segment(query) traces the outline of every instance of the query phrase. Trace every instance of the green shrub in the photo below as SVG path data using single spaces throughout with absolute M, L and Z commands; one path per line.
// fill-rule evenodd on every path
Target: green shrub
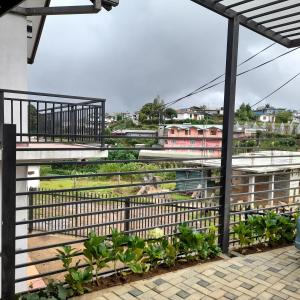
M 36 293 L 30 293 L 19 298 L 21 300 L 39 300 L 41 299 L 64 300 L 68 297 L 75 295 L 81 295 L 90 290 L 91 286 L 94 282 L 94 275 L 99 286 L 99 280 L 98 276 L 102 269 L 112 262 L 114 269 L 116 275 L 117 273 L 116 265 L 118 261 L 122 263 L 133 273 L 141 274 L 149 271 L 150 268 L 154 268 L 161 264 L 163 264 L 169 267 L 175 265 L 177 260 L 202 259 L 216 256 L 220 250 L 216 243 L 216 229 L 211 227 L 207 233 L 199 232 L 185 224 L 179 226 L 177 235 L 169 239 L 163 235 L 163 231 L 160 229 L 151 230 L 150 234 L 151 238 L 147 241 L 137 236 L 130 236 L 116 230 L 112 229 L 110 238 L 106 237 L 98 236 L 93 232 L 89 234 L 88 238 L 84 243 L 84 247 L 82 253 L 70 246 L 65 246 L 61 249 L 57 249 L 58 257 L 61 261 L 66 272 L 65 277 L 65 281 L 68 286 L 67 290 L 61 283 L 53 283 L 47 287 L 44 291 Z M 89 267 L 83 267 L 80 263 L 80 259 L 74 260 L 79 255 L 83 255 Z M 127 273 L 122 272 L 122 276 Z
M 254 244 L 257 239 L 260 243 L 264 243 L 273 246 L 292 242 L 295 237 L 296 223 L 296 219 L 294 215 L 289 216 L 281 215 L 271 211 L 264 215 L 258 215 L 249 217 L 246 221 L 240 223 L 234 226 L 233 231 L 238 237 L 241 247 L 249 246 Z

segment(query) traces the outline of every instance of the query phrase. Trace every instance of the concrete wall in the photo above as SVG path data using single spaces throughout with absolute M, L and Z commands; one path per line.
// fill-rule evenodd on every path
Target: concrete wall
M 0 84 L 0 88 L 4 89 L 23 90 L 27 90 L 27 22 L 25 17 L 9 14 L 8 14 L 1 18 L 0 19 Z M 4 117 L 6 123 L 11 123 L 13 119 L 13 123 L 17 125 L 17 131 L 20 131 L 20 105 L 18 102 L 14 102 L 13 109 L 13 118 L 11 116 L 11 107 L 8 101 L 5 104 L 5 110 Z M 23 118 L 22 122 L 23 132 L 27 133 L 27 118 Z M 27 116 L 27 104 L 22 105 L 23 116 Z M 19 98 L 21 95 L 6 94 L 6 96 Z
M 0 19 L 0 88 L 4 89 L 27 90 L 27 22 L 25 17 L 9 14 L 8 14 L 1 18 Z M 19 132 L 20 128 L 19 117 L 20 107 L 18 103 L 14 103 L 14 115 L 13 117 L 14 123 L 17 123 L 17 129 Z M 11 123 L 11 114 L 10 103 L 6 102 L 4 109 L 5 123 Z M 17 176 L 27 176 L 27 168 L 21 168 L 17 167 Z M 16 248 L 27 248 L 27 240 L 21 240 L 16 243 Z M 25 205 L 27 202 L 27 197 L 19 197 L 17 200 L 17 206 Z M 20 226 L 16 229 L 18 235 L 27 233 L 27 226 Z M 18 263 L 27 261 L 27 254 L 18 255 L 16 262 Z M 27 212 L 22 211 L 17 213 L 18 220 L 23 220 L 27 218 Z M 17 182 L 17 191 L 21 190 L 26 191 L 26 183 Z M 22 269 L 18 269 L 16 277 L 20 277 L 26 276 L 26 270 Z M 17 284 L 17 291 L 24 290 L 26 287 L 26 283 Z M 27 116 L 27 109 L 26 105 L 22 105 L 23 116 Z M 24 117 L 22 127 L 27 130 L 27 119 Z M 1 172 L 0 175 L 0 183 L 2 180 L 2 163 L 0 163 Z M 10 95 L 5 96 L 16 97 L 20 97 L 17 95 Z

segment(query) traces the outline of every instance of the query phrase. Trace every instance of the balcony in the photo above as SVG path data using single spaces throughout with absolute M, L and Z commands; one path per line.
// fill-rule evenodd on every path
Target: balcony
M 48 143 L 62 143 L 103 145 L 104 141 L 101 137 L 105 127 L 105 101 L 104 99 L 55 94 L 41 93 L 35 93 L 6 90 L 0 90 L 0 100 L 1 105 L 0 116 L 0 123 L 9 124 L 16 124 L 17 136 L 17 142 L 21 144 Z

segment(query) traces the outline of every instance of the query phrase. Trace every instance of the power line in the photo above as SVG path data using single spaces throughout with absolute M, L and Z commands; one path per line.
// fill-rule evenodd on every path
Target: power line
M 207 85 L 215 81 L 223 76 L 224 75 L 221 75 L 204 85 L 199 89 L 195 90 L 195 91 L 188 94 L 182 97 L 172 101 L 165 104 L 164 105 L 164 106 L 168 106 L 173 105 L 179 102 L 184 99 L 194 95 L 210 89 L 219 85 L 225 82 L 225 80 L 223 80 L 212 85 L 208 86 Z M 259 68 L 264 66 L 270 63 L 275 61 L 280 58 L 289 54 L 294 51 L 298 50 L 300 47 L 297 47 L 282 54 L 272 59 L 258 65 L 242 72 L 237 74 L 237 77 L 248 73 Z M 267 47 L 268 48 L 270 48 L 271 45 Z M 257 53 L 254 57 L 258 55 Z M 249 59 L 245 60 L 248 61 L 249 61 Z
M 206 83 L 201 86 L 193 91 L 184 96 L 172 101 L 165 104 L 166 105 L 167 105 L 175 101 L 179 101 L 184 99 L 195 94 L 198 91 L 204 88 L 208 85 L 223 77 L 226 74 L 224 73 L 219 75 L 218 76 Z M 238 67 L 239 67 L 251 60 L 260 54 L 264 52 L 275 45 L 277 43 L 273 43 L 269 45 L 256 53 L 243 61 L 239 64 L 238 63 Z
M 298 73 L 283 84 L 279 87 L 263 98 L 251 106 L 251 108 L 252 108 L 257 105 L 263 101 L 267 99 L 276 93 L 291 82 L 297 78 L 300 74 L 300 72 Z

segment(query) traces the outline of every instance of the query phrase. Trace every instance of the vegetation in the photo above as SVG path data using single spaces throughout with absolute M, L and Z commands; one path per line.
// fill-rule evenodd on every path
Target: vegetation
M 58 250 L 58 257 L 61 261 L 66 272 L 65 278 L 68 288 L 61 283 L 51 283 L 45 291 L 29 293 L 18 298 L 21 300 L 30 300 L 53 299 L 64 300 L 71 296 L 81 295 L 89 291 L 95 286 L 99 286 L 99 274 L 104 267 L 109 263 L 113 264 L 116 276 L 125 276 L 131 273 L 142 274 L 161 265 L 169 267 L 175 265 L 177 261 L 201 260 L 212 258 L 218 255 L 220 250 L 216 243 L 216 229 L 213 227 L 209 229 L 207 233 L 198 231 L 190 227 L 186 224 L 181 224 L 178 229 L 178 233 L 172 239 L 167 239 L 164 235 L 162 230 L 157 228 L 149 232 L 149 238 L 147 241 L 136 236 L 130 236 L 113 229 L 112 231 L 111 238 L 101 237 L 92 232 L 84 244 L 83 255 L 85 261 L 89 267 L 80 267 L 81 263 L 80 259 L 75 257 L 80 253 L 70 246 L 66 246 Z M 120 272 L 116 269 L 117 262 L 122 262 L 126 268 Z
M 283 112 L 279 112 L 276 116 L 276 123 L 287 123 L 292 121 L 293 117 L 293 116 L 292 112 L 288 111 L 281 111 Z
M 236 111 L 235 116 L 236 120 L 239 122 L 244 122 L 255 121 L 256 118 L 255 117 L 254 112 L 253 112 L 251 107 L 250 104 L 248 104 L 242 103 L 238 110 Z
M 273 211 L 269 211 L 266 215 L 257 215 L 251 216 L 245 221 L 235 225 L 233 229 L 234 233 L 238 237 L 240 245 L 242 248 L 250 246 L 259 243 L 261 243 L 272 246 L 293 242 L 295 237 L 296 225 L 296 215 L 288 216 L 277 214 Z
M 165 117 L 165 110 L 164 101 L 158 96 L 152 101 L 154 102 L 147 103 L 142 107 L 139 113 L 139 121 L 140 123 L 153 124 L 158 124 L 161 120 L 162 122 L 164 115 Z

